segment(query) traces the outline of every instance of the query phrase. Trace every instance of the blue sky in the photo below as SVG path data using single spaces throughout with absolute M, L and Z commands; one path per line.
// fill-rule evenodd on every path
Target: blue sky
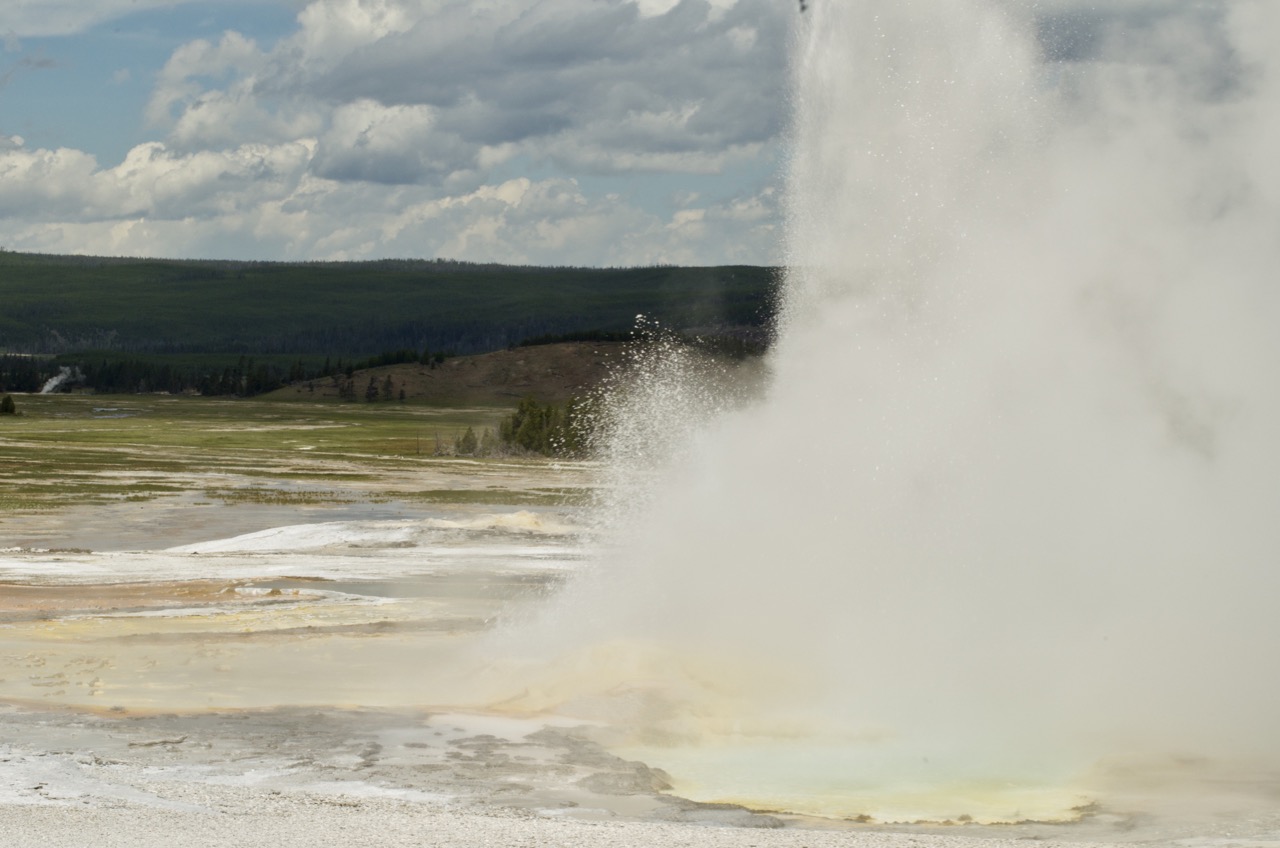
M 789 54 L 814 15 L 801 15 L 791 0 L 98 0 L 0 0 L 0 247 L 61 253 L 301 260 L 425 257 L 538 264 L 601 265 L 779 263 L 783 260 L 783 185 L 790 115 Z M 1108 69 L 1122 74 L 1163 67 L 1199 81 L 1206 91 L 1229 91 L 1238 75 L 1226 9 L 1267 8 L 1267 0 L 972 0 L 1035 21 L 1048 85 Z
M 537 264 L 775 263 L 780 260 L 781 174 L 787 113 L 787 51 L 797 14 L 791 4 L 772 0 L 235 0 L 16 0 L 0 26 L 0 244 L 9 249 L 74 253 L 281 259 L 349 259 L 420 255 Z
M 127 14 L 74 34 L 10 38 L 5 47 L 3 68 L 15 70 L 9 84 L 0 93 L 0 119 L 4 133 L 23 136 L 27 144 L 46 147 L 69 146 L 94 154 L 102 164 L 117 164 L 133 146 L 153 138 L 142 118 L 157 72 L 180 45 L 197 38 L 218 38 L 225 30 L 236 30 L 262 43 L 273 43 L 295 29 L 296 4 L 263 2 L 249 3 L 226 2 L 178 5 Z

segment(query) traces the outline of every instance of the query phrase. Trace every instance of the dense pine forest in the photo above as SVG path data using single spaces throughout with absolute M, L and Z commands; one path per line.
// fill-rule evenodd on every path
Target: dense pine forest
M 698 336 L 731 348 L 754 349 L 764 342 L 775 311 L 776 269 L 747 266 L 701 267 L 589 268 L 486 265 L 444 260 L 391 260 L 349 263 L 286 263 L 59 256 L 0 251 L 0 391 L 37 392 L 52 378 L 106 392 L 160 391 L 252 395 L 300 380 L 329 376 L 372 365 L 411 361 L 434 362 L 447 355 L 478 353 L 539 341 L 621 337 L 641 314 L 672 330 Z

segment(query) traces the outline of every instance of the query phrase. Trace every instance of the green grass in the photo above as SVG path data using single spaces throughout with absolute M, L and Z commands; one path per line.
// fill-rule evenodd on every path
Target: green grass
M 290 491 L 256 487 L 245 489 L 209 489 L 204 492 L 205 497 L 225 503 L 248 503 L 295 506 L 326 504 L 340 504 L 357 502 L 354 498 L 344 496 L 333 490 Z
M 589 503 L 588 494 L 580 490 L 539 489 L 521 491 L 477 489 L 443 489 L 438 490 L 404 491 L 388 491 L 382 496 L 382 500 L 421 501 L 430 503 L 453 504 L 534 506 L 556 506 L 583 505 Z
M 394 499 L 466 503 L 549 503 L 553 498 L 545 492 L 473 492 L 466 487 L 415 492 L 404 484 L 429 467 L 445 473 L 475 469 L 475 462 L 433 456 L 437 441 L 448 446 L 467 428 L 495 427 L 505 410 L 485 408 L 444 409 L 392 404 L 326 404 L 156 396 L 20 395 L 21 414 L 0 419 L 0 512 L 47 510 L 66 506 L 152 499 L 193 492 L 210 501 L 294 506 Z
M 308 449 L 331 453 L 405 456 L 419 454 L 419 444 L 437 436 L 450 439 L 467 427 L 494 427 L 505 410 L 484 408 L 447 410 L 398 404 L 322 404 L 166 396 L 36 395 L 21 397 L 22 414 L 3 421 L 0 438 L 40 443 L 64 451 L 68 460 L 110 464 L 112 451 L 134 468 L 188 463 L 191 451 L 221 454 Z M 143 449 L 155 452 L 151 457 L 134 455 Z

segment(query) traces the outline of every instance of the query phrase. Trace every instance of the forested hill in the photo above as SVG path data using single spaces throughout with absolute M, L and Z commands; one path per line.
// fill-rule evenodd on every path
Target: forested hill
M 292 263 L 102 258 L 0 252 L 0 353 L 56 354 L 90 350 L 160 354 L 209 354 L 370 356 L 383 351 L 426 348 L 462 354 L 496 350 L 532 337 L 627 331 L 640 312 L 675 330 L 723 330 L 732 335 L 767 326 L 773 315 L 776 269 L 746 266 L 603 269 L 484 265 L 441 260 L 390 260 L 348 263 Z

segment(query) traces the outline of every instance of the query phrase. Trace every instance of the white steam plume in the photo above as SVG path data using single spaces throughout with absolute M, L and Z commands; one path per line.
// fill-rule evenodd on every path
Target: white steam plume
M 586 585 L 569 591 L 544 628 L 552 645 L 643 645 L 660 659 L 616 665 L 606 680 L 680 691 L 678 710 L 650 710 L 651 734 L 682 743 L 805 732 L 898 741 L 927 783 L 934 772 L 918 763 L 948 759 L 997 780 L 1030 761 L 1059 772 L 1123 754 L 1197 753 L 1223 759 L 1279 756 L 1280 580 L 1280 378 L 1280 117 L 1280 7 L 1271 2 L 1123 3 L 1098 14 L 1082 3 L 1025 4 L 993 0 L 814 2 L 798 46 L 786 314 L 768 401 L 707 425 L 694 453 L 629 520 L 634 531 Z

